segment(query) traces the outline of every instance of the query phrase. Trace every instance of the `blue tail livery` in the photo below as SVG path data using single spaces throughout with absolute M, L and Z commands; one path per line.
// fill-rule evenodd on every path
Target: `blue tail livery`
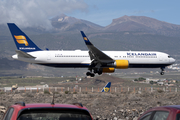
M 105 88 L 104 86 L 101 92 L 109 92 L 110 91 L 111 83 L 112 82 L 108 82 L 105 86 Z
M 27 35 L 23 32 L 13 23 L 7 23 L 8 26 L 13 38 L 15 43 L 18 50 L 25 52 L 27 52 L 40 51 L 41 49 L 32 42 Z
M 92 45 L 92 44 L 86 36 L 83 31 L 80 31 L 86 44 L 87 45 Z

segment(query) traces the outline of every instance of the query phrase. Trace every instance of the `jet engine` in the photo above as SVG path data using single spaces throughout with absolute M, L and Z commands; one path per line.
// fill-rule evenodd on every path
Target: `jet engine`
M 111 64 L 108 64 L 107 66 L 116 68 L 117 69 L 127 69 L 129 66 L 129 61 L 127 60 L 115 60 L 115 62 Z
M 127 69 L 129 66 L 129 61 L 127 60 L 115 60 L 114 65 L 117 69 Z

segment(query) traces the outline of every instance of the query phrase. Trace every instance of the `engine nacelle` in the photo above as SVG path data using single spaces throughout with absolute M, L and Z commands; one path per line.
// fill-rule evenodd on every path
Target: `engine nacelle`
M 129 61 L 127 60 L 115 60 L 114 64 L 115 68 L 120 69 L 127 69 L 129 66 Z
M 115 68 L 103 68 L 102 71 L 104 73 L 113 73 L 115 70 Z

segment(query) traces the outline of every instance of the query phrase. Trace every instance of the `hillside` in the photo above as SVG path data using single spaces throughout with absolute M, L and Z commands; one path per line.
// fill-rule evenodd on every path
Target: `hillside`
M 59 15 L 61 16 L 57 16 L 51 19 L 52 26 L 58 31 L 73 31 L 73 32 L 82 30 L 83 31 L 90 31 L 99 30 L 103 28 L 103 27 L 93 23 L 85 20 L 79 19 L 73 17 L 67 16 L 63 14 Z
M 125 16 L 115 19 L 113 19 L 112 23 L 104 28 L 104 30 L 109 31 L 114 31 L 118 32 L 123 31 L 132 31 L 141 32 L 143 34 L 151 33 L 152 34 L 158 34 L 167 36 L 180 37 L 180 25 L 171 24 L 163 21 L 161 21 L 151 18 L 143 16 Z

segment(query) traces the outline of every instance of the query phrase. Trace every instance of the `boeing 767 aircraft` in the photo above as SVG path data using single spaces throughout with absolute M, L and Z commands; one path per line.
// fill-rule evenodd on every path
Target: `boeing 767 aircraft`
M 167 54 L 162 52 L 150 51 L 102 51 L 95 47 L 89 40 L 86 36 L 82 30 L 81 33 L 86 44 L 89 50 L 90 51 L 83 51 L 79 50 L 71 51 L 62 51 L 56 50 L 58 51 L 52 51 L 42 50 L 32 42 L 28 36 L 23 32 L 13 23 L 8 23 L 8 26 L 10 30 L 15 43 L 17 47 L 16 54 L 11 57 L 13 58 L 22 61 L 36 64 L 54 67 L 67 68 L 88 68 L 89 72 L 86 73 L 87 77 L 88 76 L 94 77 L 96 73 L 100 75 L 103 73 L 111 73 L 115 71 L 115 69 L 137 68 L 161 68 L 161 70 L 160 74 L 163 75 L 165 67 L 170 65 L 174 63 L 176 61 L 172 57 Z

